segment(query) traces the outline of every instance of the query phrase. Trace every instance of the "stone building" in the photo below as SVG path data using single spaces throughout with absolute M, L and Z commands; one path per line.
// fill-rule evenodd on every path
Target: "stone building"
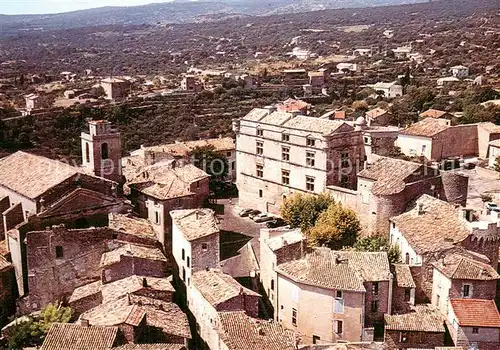
M 111 100 L 117 99 L 124 98 L 128 96 L 130 92 L 131 85 L 129 81 L 123 79 L 113 78 L 110 77 L 102 80 L 100 85 L 104 90 L 106 99 Z
M 187 289 L 187 303 L 190 311 L 196 320 L 196 327 L 201 340 L 211 349 L 219 349 L 218 344 L 218 338 L 219 320 L 218 313 L 228 311 L 244 311 L 248 316 L 256 318 L 258 314 L 260 295 L 242 286 L 232 277 L 216 269 L 209 269 L 196 272 L 191 276 L 191 282 Z
M 172 254 L 176 264 L 177 278 L 183 282 L 186 286 L 189 286 L 192 274 L 198 271 L 217 267 L 220 261 L 220 234 L 217 221 L 214 212 L 210 209 L 192 209 L 190 210 L 177 210 L 169 212 L 173 220 L 172 239 Z
M 368 126 L 385 126 L 389 125 L 390 122 L 393 117 L 392 112 L 391 114 L 388 110 L 377 107 L 367 112 L 366 111 L 365 117 L 367 121 Z
M 491 266 L 488 258 L 479 254 L 468 251 L 463 251 L 459 252 L 454 252 L 444 256 L 433 264 L 434 265 L 432 293 L 432 305 L 443 313 L 442 314 L 447 315 L 450 307 L 449 302 L 452 299 L 470 298 L 491 300 L 495 299 L 497 288 L 497 283 L 500 277 L 496 270 Z
M 436 196 L 451 203 L 465 205 L 468 191 L 468 178 L 454 172 L 442 172 L 423 164 L 385 157 L 381 157 L 358 173 L 357 190 L 344 189 L 334 186 L 329 186 L 328 190 L 334 199 L 343 204 L 350 207 L 358 213 L 365 234 L 388 236 L 389 232 L 389 219 L 406 211 L 409 204 L 424 194 Z
M 237 184 L 239 191 L 240 206 L 254 208 L 273 213 L 278 212 L 283 199 L 295 192 L 312 193 L 320 193 L 325 191 L 327 186 L 332 185 L 347 188 L 356 188 L 356 169 L 362 165 L 364 157 L 363 142 L 360 131 L 355 131 L 353 127 L 344 122 L 303 116 L 284 112 L 274 111 L 274 107 L 255 109 L 242 118 L 233 122 L 233 128 L 236 134 L 237 154 Z
M 221 137 L 217 138 L 191 141 L 177 142 L 173 143 L 147 147 L 142 147 L 139 149 L 131 152 L 131 159 L 148 159 L 151 164 L 152 164 L 156 161 L 167 159 L 186 160 L 185 161 L 191 162 L 190 153 L 197 148 L 211 147 L 222 155 L 227 159 L 228 166 L 227 179 L 232 181 L 236 179 L 236 148 L 234 139 L 230 137 Z M 211 165 L 207 164 L 207 169 Z
M 171 235 L 172 229 L 172 223 L 168 212 L 178 209 L 198 208 L 202 206 L 209 194 L 209 185 L 210 179 L 208 174 L 191 164 L 176 160 L 162 159 L 157 161 L 154 157 L 129 157 L 124 159 L 123 163 L 126 180 L 126 190 L 138 216 L 148 219 L 153 226 L 159 240 L 165 247 L 165 252 L 170 252 L 172 239 Z
M 450 330 L 452 340 L 456 346 L 460 346 L 468 348 L 491 350 L 500 348 L 500 316 L 494 300 L 470 299 L 450 299 L 450 308 L 448 316 L 448 321 L 451 325 Z
M 400 248 L 404 262 L 410 265 L 417 287 L 417 301 L 430 301 L 432 297 L 432 284 L 435 265 L 442 268 L 442 261 L 464 264 L 472 268 L 467 274 L 477 271 L 476 278 L 497 279 L 492 270 L 488 273 L 480 272 L 477 266 L 482 266 L 481 261 L 485 261 L 496 270 L 498 265 L 498 251 L 500 244 L 500 234 L 498 226 L 498 219 L 495 214 L 476 218 L 471 210 L 456 207 L 451 204 L 427 195 L 422 195 L 416 202 L 416 206 L 407 212 L 391 218 L 390 243 L 396 245 Z M 476 261 L 462 260 L 461 256 L 445 257 L 458 251 Z M 482 254 L 483 258 L 472 255 L 466 251 Z M 459 278 L 457 283 L 464 280 Z M 485 274 L 481 278 L 480 274 Z
M 196 92 L 201 92 L 203 89 L 203 85 L 199 79 L 196 76 L 192 75 L 186 75 L 181 81 L 181 85 L 180 87 L 182 91 L 191 92 L 198 93 Z
M 406 129 L 400 132 L 397 143 L 400 148 L 402 153 L 409 156 L 424 156 L 427 160 L 438 161 L 452 157 L 468 157 L 477 156 L 479 152 L 478 129 L 478 124 L 461 125 L 451 126 L 449 120 L 443 119 L 426 118 L 412 125 Z
M 428 305 L 419 305 L 413 307 L 411 311 L 401 314 L 389 315 L 385 315 L 385 342 L 389 349 L 435 348 L 445 344 L 445 336 L 446 330 L 444 317 L 438 311 L 434 310 Z
M 415 304 L 415 297 L 416 285 L 413 279 L 409 265 L 405 264 L 394 264 L 390 266 L 394 277 L 393 283 L 392 306 L 392 311 L 397 314 L 409 312 Z
M 123 182 L 122 176 L 121 155 L 121 142 L 120 133 L 111 128 L 111 123 L 104 120 L 89 121 L 89 133 L 81 132 L 82 166 L 89 173 L 96 176 L 106 178 L 119 183 Z
M 383 314 L 391 312 L 392 277 L 386 253 L 375 253 L 340 251 L 333 251 L 326 248 L 317 248 L 300 259 L 286 261 L 275 266 L 276 282 L 271 292 L 275 294 L 275 319 L 289 329 L 294 330 L 301 334 L 303 344 L 309 344 L 318 342 L 359 341 L 371 340 L 381 335 L 383 328 Z

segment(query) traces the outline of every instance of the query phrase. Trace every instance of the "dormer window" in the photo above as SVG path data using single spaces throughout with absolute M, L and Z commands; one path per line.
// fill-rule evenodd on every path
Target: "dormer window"
M 262 130 L 259 126 L 256 130 L 256 135 L 260 137 L 264 136 L 263 135 L 263 128 Z
M 290 140 L 290 135 L 285 133 L 282 133 L 282 141 L 285 142 L 289 142 Z
M 310 137 L 307 137 L 306 141 L 306 145 L 309 147 L 313 147 L 315 146 L 315 142 L 316 140 Z

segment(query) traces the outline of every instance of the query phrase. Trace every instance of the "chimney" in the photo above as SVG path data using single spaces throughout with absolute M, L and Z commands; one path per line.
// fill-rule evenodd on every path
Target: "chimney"
M 418 206 L 418 215 L 423 215 L 425 213 L 424 208 L 424 207 L 423 203 L 419 203 Z
M 82 327 L 89 327 L 89 320 L 85 319 L 81 319 L 81 321 L 80 322 Z

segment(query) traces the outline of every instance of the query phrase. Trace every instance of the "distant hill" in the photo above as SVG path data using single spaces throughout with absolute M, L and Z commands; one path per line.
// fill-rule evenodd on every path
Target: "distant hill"
M 276 14 L 294 13 L 330 9 L 407 4 L 411 3 L 428 2 L 428 0 L 203 0 L 197 1 L 175 0 L 169 2 L 130 7 L 105 7 L 57 14 L 37 15 L 0 15 L 0 26 L 4 33 L 13 33 L 25 30 L 46 30 L 105 25 L 127 25 L 181 23 L 204 22 L 225 19 L 236 16 L 262 16 Z

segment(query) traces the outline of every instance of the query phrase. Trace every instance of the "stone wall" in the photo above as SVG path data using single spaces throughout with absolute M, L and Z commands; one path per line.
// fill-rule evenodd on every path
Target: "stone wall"
M 216 310 L 219 312 L 226 311 L 238 311 L 242 310 L 246 311 L 247 315 L 251 317 L 258 318 L 259 312 L 258 314 L 260 296 L 250 296 L 245 294 L 241 294 L 236 297 L 230 299 L 216 306 Z
M 89 310 L 102 304 L 103 300 L 101 291 L 97 292 L 99 293 L 92 294 L 83 298 L 77 300 L 69 304 L 72 310 L 72 317 L 77 318 L 83 313 Z
M 438 161 L 449 157 L 462 156 L 478 156 L 478 130 L 477 125 L 472 125 L 459 125 L 451 127 L 433 137 L 432 146 L 432 159 Z
M 379 285 L 378 294 L 374 294 L 373 283 L 371 282 L 365 282 L 364 285 L 366 289 L 365 300 L 365 327 L 372 327 L 376 324 L 383 324 L 384 318 L 384 314 L 388 313 L 389 301 L 389 281 L 382 281 L 377 284 Z M 371 307 L 372 301 L 378 301 L 378 310 L 373 313 Z
M 120 261 L 108 266 L 104 267 L 101 272 L 101 276 L 103 283 L 108 283 L 134 275 L 154 277 L 159 277 L 157 278 L 165 277 L 166 273 L 166 267 L 164 261 L 152 260 L 148 259 L 122 255 Z
M 416 332 L 403 332 L 398 331 L 386 330 L 385 335 L 385 341 L 389 349 L 398 349 L 419 348 L 433 349 L 444 345 L 445 337 L 444 333 Z M 401 334 L 403 333 L 408 341 L 405 342 L 401 342 Z
M 14 267 L 10 264 L 0 261 L 0 264 L 5 263 L 6 267 L 0 270 L 0 328 L 4 326 L 8 321 L 9 317 L 15 314 L 16 309 L 16 305 L 15 300 L 17 296 L 17 287 L 15 282 L 15 278 Z M 1 256 L 0 260 L 3 259 Z
M 19 224 L 20 224 L 25 220 L 24 216 L 23 207 L 21 203 L 17 203 L 13 205 L 10 208 L 3 212 L 4 233 L 14 228 Z

